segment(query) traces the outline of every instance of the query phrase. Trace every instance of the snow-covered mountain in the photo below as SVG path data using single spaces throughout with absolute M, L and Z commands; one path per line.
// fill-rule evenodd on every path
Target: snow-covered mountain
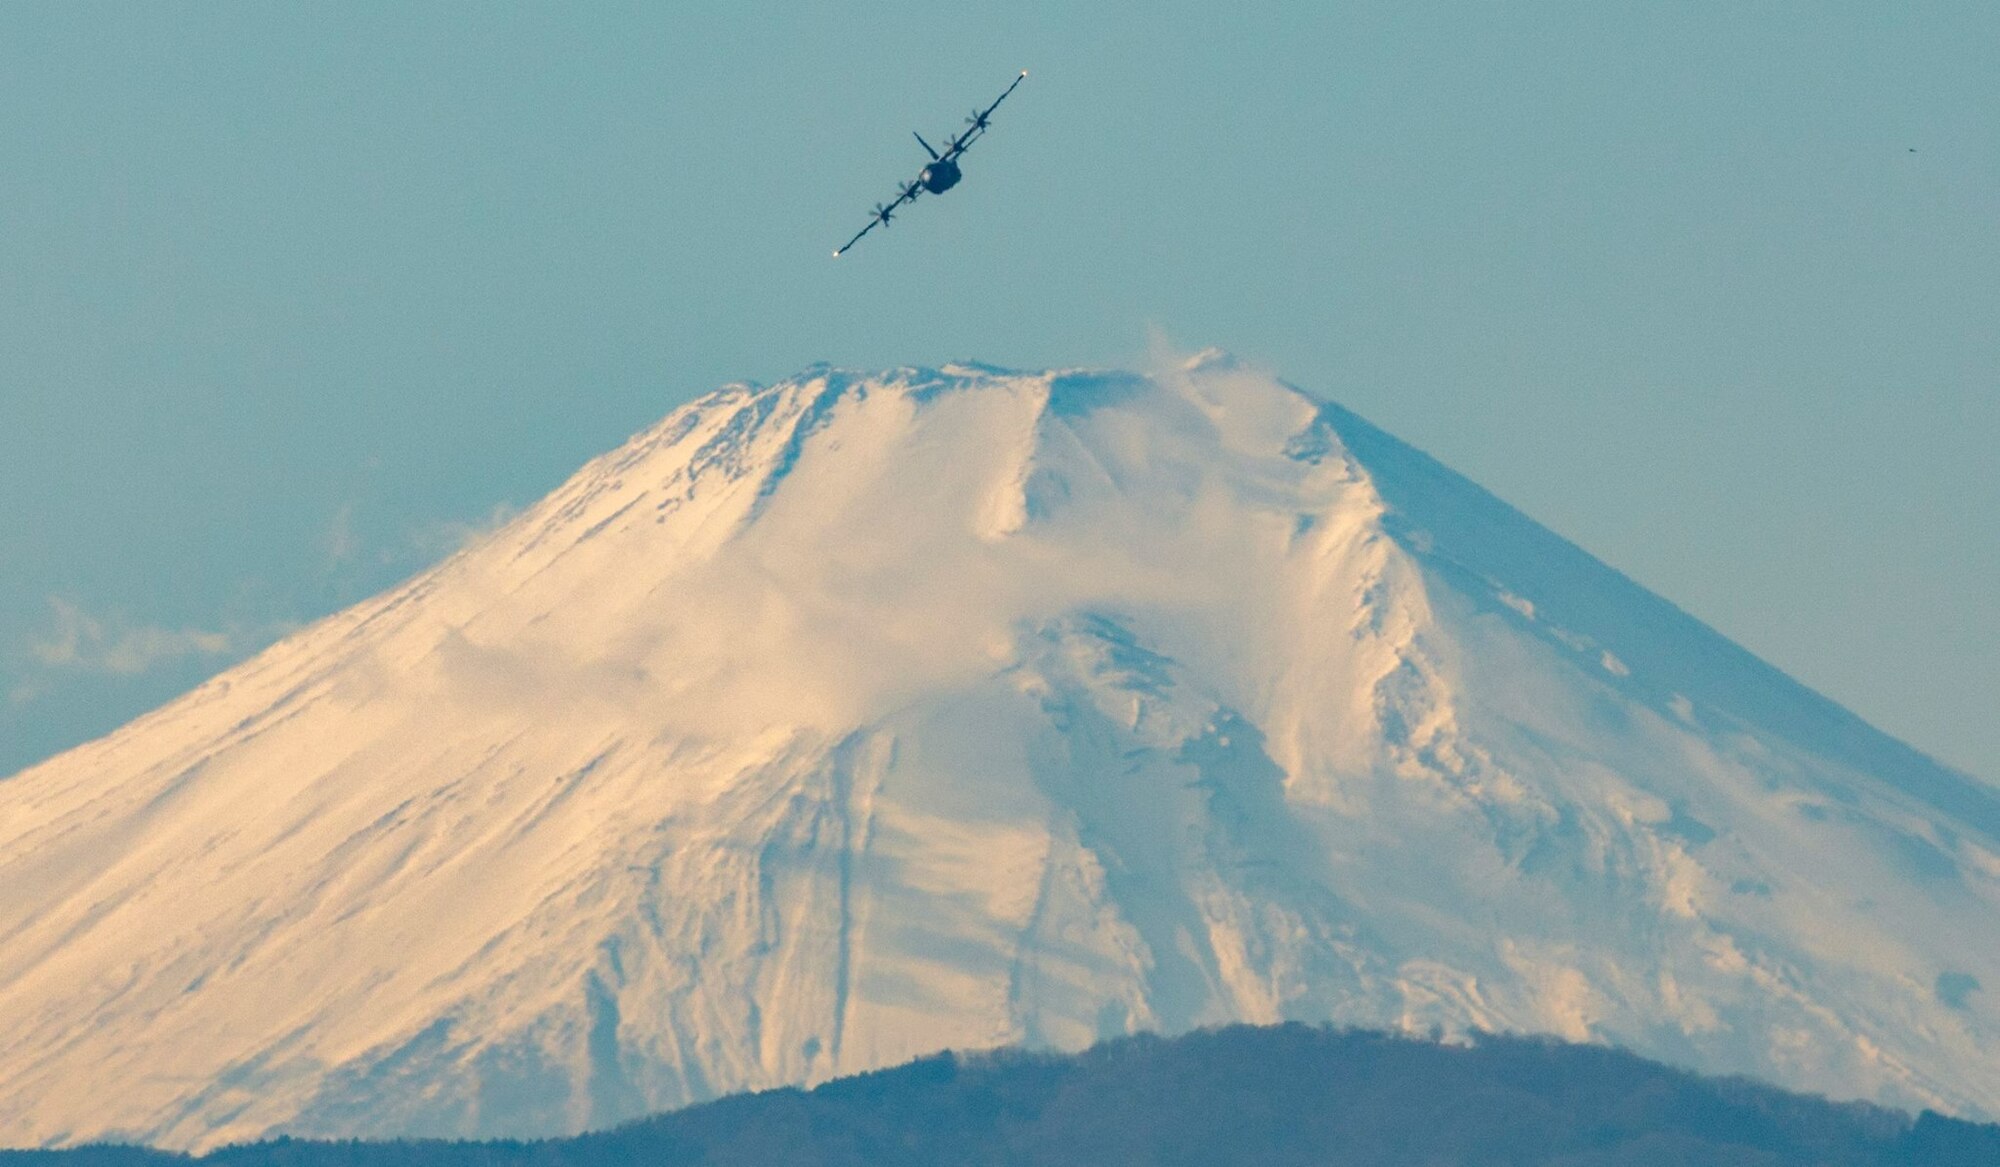
M 1166 374 L 1011 373 L 973 365 L 864 375 L 819 368 L 772 388 L 730 387 L 674 412 L 494 534 L 398 589 L 319 623 L 121 731 L 0 782 L 0 1144 L 120 1137 L 189 1148 L 272 1133 L 514 1135 L 565 1133 L 724 1093 L 860 1071 L 947 1046 L 1080 1045 L 1130 1030 L 1289 1018 L 1414 1028 L 1522 1030 L 1609 1041 L 1693 1067 L 1978 1117 L 2000 1107 L 2000 799 L 1811 693 L 1442 467 L 1354 416 L 1213 355 Z

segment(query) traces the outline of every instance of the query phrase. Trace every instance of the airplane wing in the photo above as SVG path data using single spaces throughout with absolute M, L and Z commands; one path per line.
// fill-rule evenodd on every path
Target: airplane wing
M 964 134 L 954 138 L 942 156 L 943 160 L 954 160 L 966 150 L 984 131 L 986 121 L 1028 74 L 1027 70 L 1022 70 L 1009 87 L 990 105 L 973 116 L 971 128 Z
M 879 205 L 875 208 L 874 217 L 846 243 L 832 253 L 837 259 L 877 225 L 886 225 L 895 211 L 907 203 L 914 201 L 924 189 L 920 184 L 914 181 L 904 185 L 895 199 L 885 205 Z

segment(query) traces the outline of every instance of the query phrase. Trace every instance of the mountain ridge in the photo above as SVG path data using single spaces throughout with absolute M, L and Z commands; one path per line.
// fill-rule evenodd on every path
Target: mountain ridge
M 1695 616 L 1593 556 L 1582 547 L 1528 518 L 1506 501 L 1335 402 L 1322 403 L 1349 444 L 1363 451 L 1373 449 L 1392 452 L 1391 462 L 1419 465 L 1429 477 L 1447 479 L 1454 493 L 1482 498 L 1489 512 L 1511 518 L 1539 544 L 1559 549 L 1560 558 L 1587 564 L 1621 583 L 1622 601 L 1661 609 L 1665 622 L 1694 633 L 1689 638 L 1729 669 L 1751 671 L 1764 691 L 1752 700 L 1761 727 L 1775 731 L 1802 715 L 1836 727 L 1867 764 L 1898 772 L 1920 787 L 1927 799 L 1959 816 L 1976 820 L 1988 835 L 2000 835 L 2000 790 L 1977 776 L 1943 762 L 1914 746 L 1878 729 L 1846 707 L 1808 687 L 1731 640 Z M 1395 511 L 1434 510 L 1412 500 L 1423 492 L 1420 485 L 1391 500 Z M 1658 650 L 1642 655 L 1626 647 L 1635 664 L 1649 668 L 1675 655 Z M 1532 559 L 1517 555 L 1508 557 L 1504 569 L 1513 574 L 1532 569 Z M 1590 624 L 1592 620 L 1559 609 L 1549 615 L 1559 624 Z M 1485 584 L 1497 578 L 1493 573 L 1467 568 Z
M 580 1136 L 530 1142 L 321 1142 L 290 1139 L 217 1148 L 199 1159 L 130 1147 L 92 1146 L 66 1151 L 0 1152 L 0 1167 L 174 1167 L 195 1162 L 221 1167 L 586 1167 L 623 1163 L 805 1165 L 828 1163 L 1325 1163 L 1328 1156 L 1370 1167 L 1522 1164 L 1609 1167 L 1667 1162 L 1766 1167 L 1988 1167 L 2000 1153 L 2000 1126 L 1963 1123 L 1927 1111 L 1916 1118 L 1860 1103 L 1835 1104 L 1743 1080 L 1702 1078 L 1608 1048 L 1482 1034 L 1464 1045 L 1442 1045 L 1406 1036 L 1286 1025 L 1266 1028 L 1232 1026 L 1168 1038 L 1124 1037 L 1070 1056 L 1010 1049 L 966 1055 L 949 1052 L 819 1085 L 740 1095 Z

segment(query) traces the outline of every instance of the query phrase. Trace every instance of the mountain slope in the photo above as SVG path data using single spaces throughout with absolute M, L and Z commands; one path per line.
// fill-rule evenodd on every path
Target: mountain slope
M 1992 791 L 1883 737 L 1393 438 L 1267 378 L 1212 357 L 1167 374 L 1016 374 L 966 365 L 865 376 L 820 369 L 770 389 L 732 387 L 694 403 L 602 458 L 501 531 L 406 585 L 317 625 L 127 728 L 0 784 L 0 1143 L 23 1145 L 117 1136 L 188 1148 L 269 1134 L 560 1134 L 746 1088 L 822 1080 L 940 1049 L 1026 1043 L 1075 1048 L 1130 1030 L 1283 1019 L 1552 1033 L 1844 1096 L 1979 1115 L 2000 1113 L 2000 1019 L 1981 985 L 2000 985 L 2000 812 Z

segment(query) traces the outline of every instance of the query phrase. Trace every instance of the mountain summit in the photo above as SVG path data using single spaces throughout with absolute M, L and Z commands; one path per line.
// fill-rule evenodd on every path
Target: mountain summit
M 947 1047 L 1080 1046 L 1127 1031 L 1290 1019 L 1418 1029 L 1546 1032 L 1830 1094 L 1991 1117 L 2000 1102 L 2000 799 L 1816 696 L 1451 472 L 1345 411 L 1212 354 L 1156 376 L 955 366 L 864 375 L 818 367 L 775 387 L 729 387 L 678 410 L 482 541 L 392 591 L 319 623 L 126 728 L 0 783 L 0 1144 L 118 1138 L 191 1148 L 275 1134 L 557 1135 L 744 1089 L 823 1080 Z

